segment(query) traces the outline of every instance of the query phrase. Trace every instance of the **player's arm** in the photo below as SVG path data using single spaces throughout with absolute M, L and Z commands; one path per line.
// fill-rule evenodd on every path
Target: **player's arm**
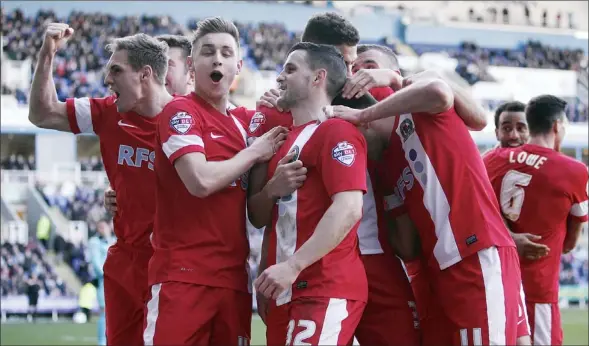
M 256 139 L 252 145 L 244 149 L 232 158 L 224 161 L 207 161 L 205 154 L 202 152 L 194 152 L 188 153 L 180 157 L 174 162 L 174 167 L 188 191 L 194 196 L 204 198 L 228 186 L 252 167 L 255 163 L 264 162 L 270 159 L 276 150 L 284 141 L 285 135 L 282 128 L 277 127 L 264 135 Z
M 580 221 L 576 218 L 570 217 L 567 220 L 567 232 L 564 240 L 563 247 L 563 253 L 568 253 L 573 250 L 576 246 L 581 233 L 582 233 L 583 226 L 587 221 Z
M 575 248 L 582 230 L 583 226 L 588 220 L 588 203 L 589 185 L 587 172 L 586 172 L 584 167 L 580 169 L 575 182 L 574 191 L 572 195 L 572 200 L 573 204 L 567 219 L 567 232 L 564 240 L 563 249 L 563 253 L 567 253 Z
M 59 45 L 73 35 L 73 29 L 69 25 L 61 23 L 51 23 L 47 28 L 42 46 L 39 55 L 30 91 L 29 106 L 29 121 L 38 127 L 58 130 L 63 131 L 71 131 L 67 113 L 66 103 L 58 101 L 53 75 L 53 63 L 56 51 Z
M 424 81 L 437 79 L 446 82 L 451 89 L 453 94 L 455 111 L 469 129 L 478 131 L 484 129 L 487 124 L 487 114 L 486 112 L 477 100 L 475 100 L 469 92 L 448 78 L 446 78 L 434 70 L 426 70 L 403 79 L 403 87 L 405 87 L 419 81 Z
M 398 256 L 405 261 L 410 261 L 419 257 L 421 252 L 421 245 L 419 236 L 416 228 L 413 222 L 407 214 L 405 213 L 395 218 L 387 218 L 388 228 L 388 240 L 393 249 Z
M 348 234 L 354 226 L 362 218 L 363 195 L 363 191 L 357 190 L 340 192 L 332 196 L 332 203 L 316 227 L 312 235 L 288 260 L 289 264 L 299 273 L 332 251 Z
M 270 240 L 269 241 L 271 230 L 272 228 L 267 225 L 264 230 L 263 238 L 261 247 L 260 262 L 258 268 L 258 277 L 263 273 L 267 266 L 268 249 Z M 260 292 L 256 292 L 257 305 L 258 309 L 258 314 L 266 325 L 267 302 L 266 298 Z
M 253 167 L 250 173 L 250 187 L 248 191 L 249 196 L 248 201 L 248 214 L 250 221 L 255 227 L 260 228 L 270 222 L 272 209 L 278 198 L 290 195 L 301 186 L 306 179 L 307 170 L 303 165 L 302 161 L 298 160 L 293 161 L 295 154 L 296 153 L 292 152 L 281 158 L 271 179 L 265 184 L 267 173 L 267 163 L 258 164 Z

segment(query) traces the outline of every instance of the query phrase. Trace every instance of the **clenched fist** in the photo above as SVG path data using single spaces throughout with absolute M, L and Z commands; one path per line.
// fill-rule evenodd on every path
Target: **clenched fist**
M 41 49 L 42 53 L 54 55 L 58 48 L 70 38 L 71 38 L 75 30 L 67 24 L 63 23 L 50 23 L 47 27 L 44 38 L 43 44 Z

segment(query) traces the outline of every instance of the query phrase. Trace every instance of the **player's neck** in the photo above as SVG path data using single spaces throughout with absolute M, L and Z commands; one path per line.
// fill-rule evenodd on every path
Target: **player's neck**
M 534 145 L 550 149 L 555 149 L 555 139 L 553 135 L 537 135 L 535 136 L 531 136 L 529 142 L 527 143 Z
M 290 108 L 291 113 L 293 118 L 293 126 L 299 126 L 305 124 L 312 121 L 323 121 L 326 119 L 323 111 L 323 107 L 330 104 L 329 101 L 317 99 L 318 100 L 308 99 L 304 102 L 298 102 L 295 106 Z
M 196 95 L 197 95 L 205 101 L 211 106 L 215 109 L 222 114 L 227 115 L 228 103 L 229 95 L 226 95 L 218 99 L 214 99 L 207 97 L 205 93 L 198 91 L 200 90 L 195 90 Z
M 163 85 L 157 85 L 147 92 L 145 96 L 138 102 L 136 107 L 133 109 L 136 113 L 140 115 L 148 118 L 152 118 L 158 115 L 162 111 L 166 104 L 170 102 L 174 98 L 167 91 Z

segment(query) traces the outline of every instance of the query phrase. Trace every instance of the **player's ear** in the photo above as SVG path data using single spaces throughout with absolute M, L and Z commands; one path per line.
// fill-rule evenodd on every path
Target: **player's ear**
M 193 70 L 193 63 L 192 56 L 190 55 L 186 57 L 186 63 L 188 70 L 192 72 Z
M 146 81 L 153 76 L 153 70 L 151 66 L 147 65 L 145 65 L 141 70 L 141 76 L 140 74 L 141 81 Z
M 499 130 L 497 128 L 493 131 L 495 131 L 496 138 L 499 142 Z
M 244 60 L 240 59 L 237 64 L 237 73 L 235 74 L 239 75 L 241 71 L 243 65 L 243 61 Z
M 315 76 L 313 83 L 314 86 L 318 86 L 319 85 L 324 81 L 326 80 L 327 75 L 327 71 L 324 69 L 320 69 L 316 71 Z

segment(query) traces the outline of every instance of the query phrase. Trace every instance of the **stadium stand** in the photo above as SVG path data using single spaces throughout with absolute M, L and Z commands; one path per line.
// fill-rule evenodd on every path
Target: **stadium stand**
M 70 267 L 80 282 L 91 280 L 94 275 L 88 264 L 86 241 L 96 230 L 96 222 L 105 216 L 102 198 L 107 185 L 98 148 L 77 158 L 76 167 L 81 173 L 74 179 L 48 179 L 38 180 L 36 176 L 48 174 L 38 168 L 40 159 L 32 152 L 16 152 L 2 153 L 0 165 L 3 171 L 29 171 L 26 179 L 42 197 L 47 207 L 56 209 L 65 220 L 83 224 L 84 236 L 80 238 L 69 237 L 67 232 L 56 232 L 54 226 L 49 249 L 45 249 L 38 240 L 32 239 L 24 243 L 8 242 L 2 243 L 0 268 L 1 284 L 1 296 L 21 299 L 26 289 L 26 280 L 36 275 L 42 283 L 42 297 L 54 298 L 68 312 L 75 310 L 69 300 L 62 304 L 58 297 L 69 297 L 76 294 L 55 271 L 55 264 L 46 258 L 49 251 Z M 53 10 L 40 10 L 34 15 L 27 15 L 19 9 L 7 10 L 2 9 L 2 61 L 29 61 L 30 70 L 35 67 L 35 53 L 42 44 L 43 27 L 47 22 L 58 21 L 69 23 L 76 31 L 65 49 L 59 51 L 55 64 L 55 77 L 58 97 L 61 101 L 69 97 L 97 97 L 107 95 L 102 68 L 108 59 L 104 47 L 110 38 L 142 32 L 152 35 L 168 33 L 185 34 L 194 29 L 198 20 L 194 18 L 182 23 L 167 15 L 117 16 L 113 14 L 74 11 L 60 18 Z M 475 42 L 465 41 L 457 45 L 435 45 L 403 42 L 402 36 L 390 41 L 386 37 L 377 43 L 385 43 L 398 52 L 405 46 L 400 61 L 404 72 L 414 72 L 425 65 L 423 61 L 435 54 L 454 61 L 450 69 L 464 85 L 475 87 L 498 81 L 491 67 L 510 67 L 526 70 L 538 69 L 575 72 L 578 77 L 579 95 L 566 98 L 569 103 L 568 116 L 571 121 L 583 123 L 588 121 L 587 76 L 587 54 L 584 50 L 560 48 L 535 40 L 522 39 L 518 47 L 507 48 L 485 47 Z M 578 12 L 569 7 L 563 10 L 536 2 L 516 1 L 484 1 L 473 4 L 467 1 L 439 2 L 390 1 L 385 5 L 375 5 L 368 1 L 354 7 L 353 11 L 360 12 L 362 7 L 370 7 L 370 11 L 384 11 L 408 16 L 416 20 L 435 20 L 439 22 L 498 24 L 568 30 L 575 28 L 586 29 L 586 12 Z M 264 21 L 250 22 L 244 20 L 235 21 L 241 33 L 243 55 L 248 71 L 257 77 L 255 88 L 243 81 L 245 93 L 255 90 L 258 95 L 246 94 L 251 105 L 266 85 L 272 85 L 289 48 L 300 39 L 300 30 L 290 30 L 285 23 Z M 563 287 L 588 287 L 587 241 L 579 249 L 562 257 L 560 282 Z M 251 278 L 255 278 L 259 261 L 262 235 L 261 230 L 249 229 Z M 24 108 L 28 103 L 28 90 L 8 83 L 3 80 L 0 90 Z M 509 98 L 494 97 L 480 100 L 490 111 Z M 409 62 L 420 61 L 418 69 Z M 345 12 L 347 4 L 338 4 Z M 30 230 L 37 226 L 29 223 Z M 579 149 L 578 158 L 583 157 Z M 22 311 L 14 307 L 11 311 Z

